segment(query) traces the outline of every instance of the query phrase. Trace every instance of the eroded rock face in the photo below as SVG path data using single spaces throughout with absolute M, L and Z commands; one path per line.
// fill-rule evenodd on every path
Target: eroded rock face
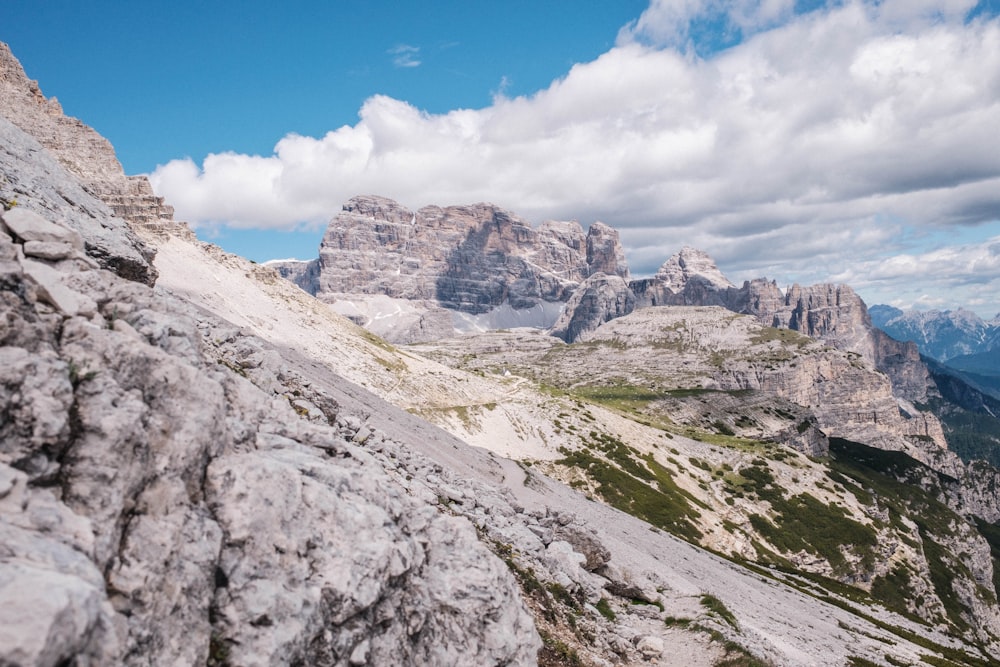
M 596 329 L 606 322 L 626 315 L 634 310 L 636 301 L 635 297 L 628 285 L 620 276 L 599 273 L 589 277 L 573 294 L 569 300 L 564 311 L 552 329 L 551 334 L 570 342 L 576 340 L 585 333 Z
M 630 286 L 636 296 L 638 307 L 699 305 L 697 306 L 728 306 L 728 301 L 735 288 L 721 272 L 707 253 L 690 247 L 685 246 L 662 265 L 654 277 L 632 282 Z
M 785 307 L 775 315 L 776 326 L 783 326 L 812 337 L 824 340 L 841 350 L 859 353 L 873 363 L 875 359 L 871 320 L 863 301 L 848 285 L 819 284 L 803 288 L 796 284 L 790 287 L 785 295 Z
M 607 275 L 616 275 L 622 278 L 627 283 L 629 279 L 629 269 L 617 230 L 601 222 L 593 222 L 588 230 L 587 237 L 587 262 L 591 275 L 598 273 L 603 273 Z
M 446 207 L 428 206 L 414 212 L 391 200 L 373 196 L 354 197 L 330 223 L 321 246 L 316 280 L 305 270 L 297 283 L 322 298 L 333 299 L 339 294 L 375 294 L 414 300 L 432 300 L 446 308 L 473 314 L 483 314 L 505 304 L 516 310 L 530 309 L 542 302 L 564 302 L 576 287 L 593 272 L 608 270 L 628 276 L 618 234 L 605 225 L 595 225 L 587 235 L 577 222 L 547 221 L 536 229 L 513 214 L 491 204 Z
M 316 294 L 319 289 L 319 260 L 313 260 L 305 261 L 301 260 L 272 260 L 264 264 L 274 269 L 285 279 L 300 286 L 305 291 L 311 294 Z
M 691 283 L 702 283 L 716 290 L 723 290 L 733 286 L 717 267 L 711 257 L 707 253 L 685 245 L 679 252 L 667 260 L 656 273 L 655 278 L 676 293 L 683 292 Z
M 173 210 L 154 194 L 145 176 L 126 177 L 109 141 L 79 120 L 65 116 L 57 100 L 45 98 L 36 81 L 29 80 L 7 45 L 0 41 L 0 140 L 8 149 L 0 158 L 0 196 L 41 212 L 45 208 L 49 217 L 82 233 L 90 256 L 123 277 L 152 285 L 157 277 L 152 265 L 153 251 L 136 237 L 126 222 L 137 225 L 151 225 L 172 220 Z M 40 199 L 32 196 L 40 187 L 52 190 L 53 196 Z M 83 224 L 80 215 L 101 220 L 101 224 Z M 47 150 L 39 152 L 39 144 Z
M 0 115 L 0 140 L 6 149 L 0 152 L 0 196 L 16 204 L 13 209 L 22 209 L 40 214 L 45 219 L 75 231 L 82 237 L 87 255 L 124 278 L 150 284 L 155 281 L 156 273 L 151 263 L 152 251 L 137 237 L 124 220 L 113 216 L 109 206 L 88 191 L 32 137 Z
M 46 98 L 42 93 L 37 82 L 29 79 L 7 45 L 0 42 L 0 113 L 48 149 L 66 169 L 80 180 L 86 190 L 106 203 L 116 216 L 135 224 L 152 224 L 162 220 L 173 220 L 173 208 L 164 204 L 163 198 L 155 196 L 146 176 L 126 176 L 109 141 L 78 119 L 65 116 L 56 97 Z
M 74 248 L 77 237 L 67 228 L 59 235 L 32 214 L 7 212 L 0 238 L 0 534 L 5 549 L 0 554 L 0 662 L 7 664 L 205 664 L 210 655 L 243 665 L 318 664 L 531 664 L 540 643 L 509 570 L 480 544 L 471 525 L 401 491 L 378 463 L 330 425 L 300 420 L 289 398 L 265 392 L 212 356 L 202 337 L 221 325 L 138 283 L 124 281 L 85 258 L 31 259 L 26 236 L 47 235 Z

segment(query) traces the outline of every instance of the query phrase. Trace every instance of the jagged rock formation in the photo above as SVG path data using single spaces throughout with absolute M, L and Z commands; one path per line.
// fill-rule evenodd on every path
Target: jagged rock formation
M 16 208 L 42 213 L 46 218 L 76 231 L 81 235 L 87 252 L 104 267 L 125 278 L 149 284 L 155 280 L 156 273 L 151 262 L 152 250 L 138 239 L 125 221 L 112 215 L 107 205 L 93 197 L 33 138 L 0 115 L 0 140 L 5 148 L 0 154 L 0 195 Z
M 667 260 L 656 273 L 653 278 L 675 293 L 679 293 L 690 290 L 697 291 L 721 291 L 733 286 L 721 272 L 707 253 L 685 245 L 679 252 Z
M 596 329 L 605 322 L 626 315 L 635 309 L 635 296 L 621 276 L 598 273 L 589 277 L 571 296 L 565 309 L 551 329 L 552 334 L 564 340 L 577 340 L 584 333 Z
M 587 252 L 586 259 L 590 276 L 600 272 L 609 275 L 617 275 L 627 282 L 629 278 L 629 270 L 617 230 L 599 221 L 591 224 L 587 232 L 586 243 Z
M 154 194 L 146 176 L 126 176 L 109 142 L 95 131 L 77 119 L 65 116 L 56 97 L 45 99 L 36 81 L 29 80 L 20 64 L 5 43 L 0 42 L 0 114 L 47 149 L 45 159 L 56 158 L 60 165 L 76 177 L 73 188 L 94 195 L 111 209 L 115 216 L 136 225 L 152 225 L 173 220 L 173 210 Z M 94 247 L 96 257 L 123 276 L 149 284 L 156 280 L 150 264 L 151 251 L 124 226 L 111 221 L 100 234 L 100 241 L 85 240 Z M 0 195 L 13 200 L 30 189 L 11 180 L 24 179 L 27 175 L 10 173 Z M 11 131 L 5 130 L 4 135 L 10 146 L 23 150 L 24 141 L 10 139 Z M 82 198 L 67 191 L 62 197 L 71 208 Z
M 596 222 L 586 234 L 577 222 L 546 221 L 536 228 L 511 213 L 491 204 L 446 207 L 428 206 L 414 212 L 387 198 L 363 196 L 351 199 L 331 221 L 321 245 L 318 260 L 310 263 L 278 262 L 275 268 L 311 293 L 330 302 L 347 299 L 363 300 L 363 295 L 378 295 L 419 302 L 478 317 L 505 307 L 515 313 L 540 308 L 545 312 L 553 310 L 548 304 L 559 307 L 588 276 L 600 272 L 628 279 L 628 269 L 616 230 Z M 543 313 L 544 327 L 554 321 Z
M 910 424 L 900 411 L 887 378 L 870 366 L 860 362 L 858 355 L 833 349 L 810 337 L 765 329 L 752 317 L 736 316 L 720 307 L 645 308 L 614 320 L 583 336 L 581 341 L 612 348 L 608 353 L 615 376 L 639 378 L 662 390 L 705 389 L 716 391 L 758 391 L 809 409 L 811 421 L 827 434 L 891 449 L 913 450 L 914 446 L 907 434 L 943 441 L 939 423 L 918 419 L 919 424 Z M 670 354 L 656 354 L 657 348 Z

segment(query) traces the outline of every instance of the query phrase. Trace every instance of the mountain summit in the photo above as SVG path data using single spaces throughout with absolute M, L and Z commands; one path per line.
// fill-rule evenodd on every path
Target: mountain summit
M 705 252 L 685 245 L 679 252 L 668 259 L 660 268 L 655 275 L 655 279 L 663 282 L 664 286 L 675 292 L 682 292 L 690 282 L 695 281 L 705 283 L 717 290 L 721 290 L 735 286 L 720 271 L 711 257 Z

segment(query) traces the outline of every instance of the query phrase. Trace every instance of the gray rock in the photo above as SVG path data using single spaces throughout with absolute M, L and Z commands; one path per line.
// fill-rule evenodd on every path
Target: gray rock
M 156 273 L 151 264 L 152 250 L 136 236 L 125 221 L 113 216 L 108 206 L 89 192 L 32 137 L 0 114 L 0 141 L 7 149 L 0 153 L 0 183 L 4 183 L 3 190 L 17 193 L 17 206 L 6 213 L 37 213 L 51 223 L 57 223 L 65 228 L 64 236 L 73 238 L 82 237 L 86 253 L 106 268 L 125 278 L 148 284 L 155 282 Z
M 55 98 L 45 98 L 36 81 L 29 80 L 19 63 L 6 44 L 0 42 L 0 114 L 44 146 L 58 161 L 82 183 L 84 190 L 102 201 L 120 219 L 139 226 L 153 225 L 172 222 L 173 209 L 153 193 L 146 176 L 126 176 L 109 141 L 77 119 L 65 116 L 61 106 Z M 81 202 L 68 192 L 63 195 L 68 203 Z M 141 244 L 138 249 L 148 252 L 148 248 Z
M 224 653 L 232 664 L 345 664 L 365 660 L 377 664 L 531 664 L 541 643 L 509 570 L 480 543 L 469 521 L 441 514 L 431 504 L 403 491 L 373 457 L 349 443 L 339 428 L 298 419 L 283 383 L 294 374 L 275 351 L 240 333 L 222 338 L 246 363 L 229 366 L 258 377 L 264 390 L 209 357 L 201 335 L 224 325 L 192 317 L 186 306 L 104 271 L 68 266 L 62 272 L 43 262 L 19 258 L 18 244 L 2 243 L 0 249 L 11 262 L 0 307 L 4 344 L 0 349 L 0 412 L 5 416 L 0 429 L 0 662 L 15 664 L 201 664 Z M 344 415 L 352 438 L 386 443 L 356 416 Z M 69 306 L 55 285 L 91 307 Z M 454 497 L 465 499 L 465 490 L 442 481 Z M 47 303 L 59 309 L 59 317 L 49 317 Z
M 584 556 L 583 568 L 592 572 L 606 565 L 610 560 L 611 556 L 610 552 L 601 542 L 597 534 L 591 530 L 586 530 L 574 523 L 564 525 L 557 525 L 552 532 L 555 539 L 562 540 L 570 544 L 574 550 Z
M 645 660 L 651 660 L 660 657 L 666 648 L 663 639 L 659 637 L 646 635 L 638 638 L 636 644 L 636 648 L 642 655 Z
M 591 275 L 598 273 L 603 273 L 607 275 L 617 275 L 627 282 L 629 278 L 629 269 L 620 240 L 618 231 L 602 222 L 594 222 L 589 227 L 586 240 L 587 248 L 587 262 Z
M 77 256 L 78 252 L 71 244 L 59 242 L 29 241 L 24 244 L 23 249 L 25 255 L 45 260 L 54 261 L 71 258 Z
M 66 244 L 73 248 L 82 250 L 84 246 L 83 240 L 79 233 L 65 227 L 50 222 L 36 213 L 21 207 L 16 207 L 3 213 L 1 217 L 8 230 L 12 232 L 24 242 L 41 242 Z M 37 247 L 27 243 L 28 248 Z M 25 253 L 31 255 L 30 251 Z
M 81 315 L 93 315 L 97 309 L 97 305 L 92 299 L 69 288 L 62 281 L 64 274 L 45 263 L 24 258 L 21 263 L 25 278 L 31 281 L 35 286 L 40 299 L 52 306 L 61 313 L 68 316 Z
M 328 300 L 343 294 L 382 294 L 396 298 L 432 301 L 443 307 L 471 314 L 483 314 L 505 304 L 516 310 L 532 309 L 540 303 L 565 301 L 576 286 L 590 274 L 601 271 L 628 276 L 628 270 L 617 232 L 598 222 L 586 236 L 578 222 L 546 221 L 534 229 L 525 221 L 491 203 L 448 207 L 428 206 L 414 212 L 387 198 L 363 195 L 350 200 L 331 221 L 321 245 L 318 265 L 285 262 L 276 266 L 280 272 L 296 281 L 302 288 Z
M 551 334 L 568 342 L 575 342 L 583 335 L 596 329 L 606 322 L 626 315 L 634 310 L 636 303 L 636 297 L 621 276 L 598 273 L 587 278 L 573 294 L 568 301 L 565 309 L 553 326 Z

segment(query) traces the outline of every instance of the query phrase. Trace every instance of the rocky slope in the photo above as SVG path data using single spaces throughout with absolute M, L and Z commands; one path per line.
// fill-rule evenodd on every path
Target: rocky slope
M 47 149 L 42 162 L 55 158 L 61 166 L 77 177 L 70 189 L 88 192 L 105 204 L 116 217 L 136 225 L 153 224 L 172 220 L 173 210 L 154 194 L 145 176 L 126 176 L 109 142 L 80 120 L 65 116 L 57 99 L 44 97 L 36 81 L 28 79 L 19 63 L 5 43 L 0 42 L 0 115 Z M 156 277 L 150 266 L 151 251 L 131 233 L 127 226 L 113 220 L 96 227 L 85 239 L 96 257 L 131 278 L 152 284 Z M 37 168 L 33 166 L 26 175 L 10 173 L 0 195 L 15 202 L 20 194 L 31 191 L 19 182 L 26 178 L 36 178 Z M 74 192 L 61 192 L 50 202 L 58 208 L 76 208 L 83 198 Z M 104 211 L 87 212 L 105 221 Z M 72 226 L 73 216 L 59 215 Z M 100 240 L 88 238 L 92 235 L 99 236 Z
M 683 616 L 782 664 L 880 653 L 884 630 L 790 588 L 760 589 L 756 576 L 663 535 L 651 535 L 638 520 L 598 508 L 581 496 L 468 447 L 351 384 L 328 365 L 350 370 L 350 360 L 364 356 L 388 378 L 400 375 L 399 354 L 343 323 L 342 351 L 324 363 L 272 345 L 162 289 L 157 292 L 99 269 L 87 256 L 45 257 L 36 243 L 61 243 L 79 253 L 80 239 L 72 231 L 35 217 L 26 208 L 4 214 L 3 259 L 2 471 L 0 585 L 3 661 L 8 664 L 292 664 L 533 664 L 537 659 L 708 665 L 738 650 L 662 621 Z M 171 285 L 179 246 L 214 262 L 222 278 L 227 263 L 237 268 L 226 287 L 278 291 L 284 311 L 272 314 L 225 288 L 231 315 L 266 331 L 292 316 L 311 317 L 307 302 L 270 273 L 169 230 L 148 238 L 161 246 L 163 279 Z M 817 618 L 819 630 L 788 644 L 770 639 L 778 628 L 792 629 L 802 615 Z M 740 623 L 739 630 L 700 600 L 709 590 Z M 916 657 L 921 647 L 900 641 L 896 654 Z M 537 626 L 546 632 L 539 657 Z
M 291 401 L 262 390 L 226 367 L 226 359 L 203 343 L 206 336 L 239 350 L 253 344 L 227 325 L 71 257 L 55 262 L 36 255 L 30 245 L 56 226 L 24 213 L 3 215 L 8 234 L 0 234 L 0 251 L 4 260 L 4 313 L 1 415 L 4 556 L 0 590 L 4 619 L 1 645 L 4 664 L 63 664 L 68 661 L 100 664 L 205 663 L 222 658 L 235 664 L 342 663 L 531 663 L 540 644 L 510 572 L 479 543 L 472 526 L 439 513 L 432 503 L 408 495 L 336 425 L 335 403 L 327 403 L 327 426 L 298 419 Z
M 992 575 L 994 563 L 976 522 L 998 519 L 996 497 L 997 471 L 979 466 L 958 469 L 959 478 L 939 474 L 902 453 L 885 453 L 887 448 L 923 455 L 927 433 L 901 434 L 928 426 L 918 417 L 900 415 L 886 379 L 859 358 L 787 330 L 762 328 L 754 319 L 717 308 L 646 308 L 604 325 L 585 340 L 568 346 L 534 332 L 488 333 L 415 346 L 422 353 L 471 371 L 528 377 L 577 401 L 560 412 L 555 423 L 571 440 L 559 445 L 560 458 L 534 461 L 534 466 L 661 528 L 739 559 L 772 564 L 835 579 L 863 590 L 892 608 L 901 608 L 929 620 L 954 617 L 959 625 L 973 627 L 988 642 L 998 616 L 989 594 L 980 595 L 979 582 Z M 939 563 L 978 563 L 978 573 L 935 590 L 926 583 L 936 579 Z M 633 419 L 631 428 L 609 420 L 596 404 Z M 910 589 L 900 598 L 884 597 L 900 584 Z M 943 513 L 935 518 L 923 514 L 927 501 Z M 902 483 L 922 488 L 920 501 Z M 880 449 L 856 445 L 857 440 L 877 444 Z M 954 604 L 949 590 L 962 590 Z M 895 579 L 905 569 L 907 584 Z M 761 440 L 783 443 L 777 449 Z

